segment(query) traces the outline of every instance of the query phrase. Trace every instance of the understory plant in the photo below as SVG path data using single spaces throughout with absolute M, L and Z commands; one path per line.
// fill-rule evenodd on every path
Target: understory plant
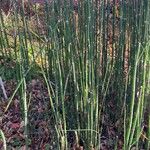
M 26 146 L 28 146 L 28 137 L 31 132 L 28 128 L 29 120 L 28 121 L 27 96 L 27 82 L 32 79 L 33 70 L 38 66 L 37 73 L 43 77 L 48 92 L 50 109 L 54 120 L 55 132 L 57 136 L 57 149 L 64 150 L 70 149 L 71 147 L 78 148 L 84 147 L 84 149 L 89 150 L 95 149 L 97 150 L 102 149 L 103 137 L 108 138 L 107 145 L 109 149 L 116 149 L 120 148 L 126 150 L 134 148 L 139 149 L 150 149 L 150 111 L 148 110 L 150 94 L 150 23 L 149 15 L 150 13 L 150 4 L 149 0 L 141 1 L 135 0 L 131 1 L 127 0 L 99 0 L 86 0 L 82 1 L 64 0 L 54 0 L 53 2 L 45 1 L 41 7 L 37 4 L 25 6 L 33 10 L 35 14 L 34 16 L 27 16 L 25 7 L 23 0 L 19 9 L 14 1 L 13 7 L 13 12 L 6 17 L 1 10 L 0 15 L 0 55 L 5 63 L 8 58 L 15 61 L 15 65 L 11 67 L 15 73 L 12 78 L 15 78 L 18 84 L 14 93 L 9 100 L 5 111 L 7 111 L 16 93 L 20 95 L 20 105 L 24 122 L 24 132 L 26 139 Z M 115 131 L 115 136 L 109 132 L 111 124 Z M 4 72 L 3 77 L 7 77 L 7 70 L 4 66 Z M 14 31 L 12 36 L 9 31 Z

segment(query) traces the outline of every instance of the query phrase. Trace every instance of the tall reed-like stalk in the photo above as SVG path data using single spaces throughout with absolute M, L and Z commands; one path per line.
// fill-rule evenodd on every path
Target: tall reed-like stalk
M 7 106 L 6 111 L 18 89 L 20 92 L 21 106 L 25 124 L 25 135 L 29 134 L 27 126 L 28 122 L 28 118 L 26 88 L 26 82 L 31 79 L 30 72 L 39 58 L 40 60 L 40 68 L 48 90 L 50 107 L 54 119 L 55 131 L 57 134 L 57 149 L 65 150 L 70 148 L 70 133 L 74 132 L 74 145 L 78 146 L 82 144 L 86 150 L 94 148 L 100 149 L 102 135 L 107 136 L 105 129 L 109 126 L 106 121 L 107 115 L 112 125 L 116 126 L 116 122 L 121 121 L 117 130 L 114 144 L 109 147 L 116 150 L 118 146 L 118 136 L 124 139 L 123 148 L 125 150 L 133 148 L 140 149 L 146 143 L 145 149 L 149 149 L 150 145 L 149 141 L 150 135 L 149 129 L 148 129 L 144 143 L 141 139 L 145 129 L 143 122 L 148 103 L 147 95 L 149 95 L 149 90 L 150 70 L 149 66 L 150 62 L 150 46 L 149 48 L 150 22 L 149 16 L 150 10 L 150 4 L 148 0 L 143 1 L 137 0 L 132 1 L 124 0 L 117 1 L 115 0 L 90 0 L 78 1 L 75 5 L 73 0 L 57 0 L 52 2 L 46 1 L 43 5 L 44 9 L 40 16 L 37 6 L 34 7 L 35 14 L 34 18 L 37 25 L 36 29 L 30 28 L 30 18 L 25 17 L 25 10 L 23 0 L 20 11 L 15 7 L 11 20 L 13 28 L 17 31 L 13 40 L 14 52 L 6 51 L 8 47 L 10 47 L 8 35 L 6 28 L 6 23 L 1 11 L 0 34 L 0 45 L 1 49 L 0 54 L 4 57 L 10 57 L 14 56 L 17 62 L 16 69 L 18 85 Z M 148 127 L 150 123 L 149 114 L 148 115 Z M 42 22 L 43 27 L 42 32 L 40 26 Z M 27 135 L 26 137 L 26 146 L 27 144 Z

